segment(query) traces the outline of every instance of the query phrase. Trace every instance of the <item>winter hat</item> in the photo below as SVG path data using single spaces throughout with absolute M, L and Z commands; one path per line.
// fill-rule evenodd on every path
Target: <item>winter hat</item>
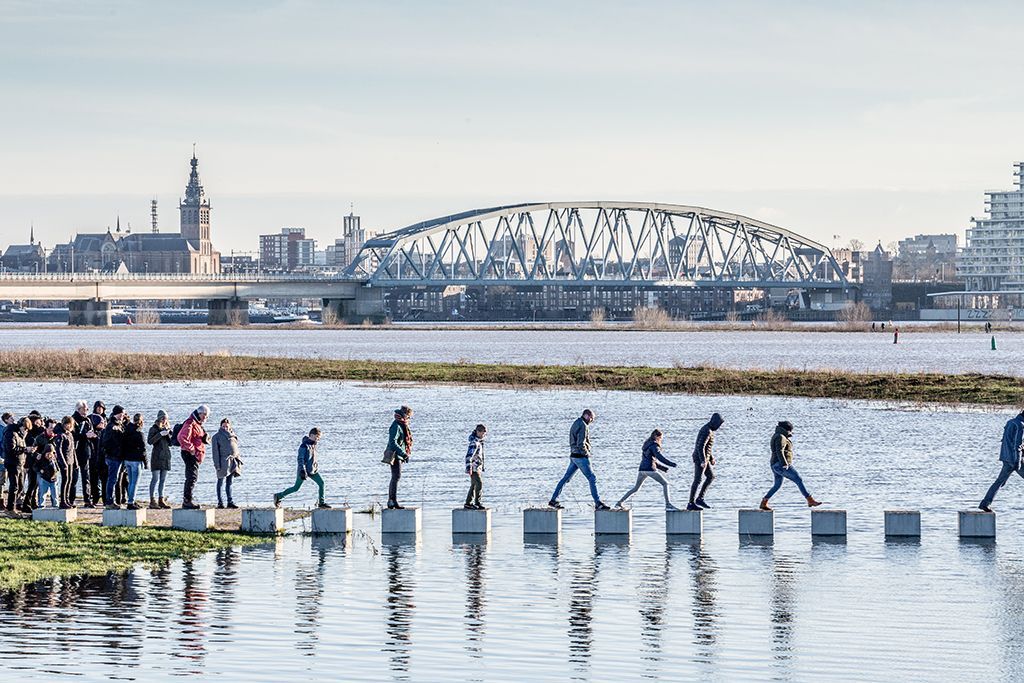
M 115 405 L 112 410 L 111 417 L 113 417 L 124 413 L 125 412 L 123 407 L 119 405 Z
M 157 415 L 157 421 L 168 418 L 166 411 L 162 409 L 159 409 Z

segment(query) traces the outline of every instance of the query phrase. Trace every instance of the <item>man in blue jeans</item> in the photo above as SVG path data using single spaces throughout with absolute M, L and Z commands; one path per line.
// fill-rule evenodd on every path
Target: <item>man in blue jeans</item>
M 1022 456 L 1022 437 L 1024 437 L 1024 410 L 1007 422 L 1004 428 L 1000 453 L 1002 468 L 995 482 L 991 485 L 984 498 L 979 505 L 979 509 L 985 512 L 991 512 L 990 506 L 998 490 L 1006 484 L 1011 474 L 1015 472 L 1024 478 L 1024 472 L 1021 468 Z
M 564 507 L 557 500 L 564 486 L 575 474 L 578 469 L 588 481 L 591 494 L 597 510 L 607 510 L 611 509 L 600 500 L 596 485 L 596 478 L 591 469 L 589 459 L 591 452 L 589 433 L 589 427 L 594 418 L 594 412 L 586 408 L 579 419 L 575 420 L 570 430 L 570 463 L 565 473 L 559 482 L 549 502 L 549 506 L 556 508 Z

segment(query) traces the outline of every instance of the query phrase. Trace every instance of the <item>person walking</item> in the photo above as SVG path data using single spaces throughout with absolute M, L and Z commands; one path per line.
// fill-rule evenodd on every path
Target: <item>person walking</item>
M 78 464 L 74 434 L 75 422 L 71 416 L 65 416 L 58 427 L 58 438 L 56 442 L 56 456 L 60 477 L 60 486 L 59 490 L 60 506 L 63 509 L 75 508 L 75 498 L 79 475 Z
M 217 475 L 217 506 L 220 510 L 224 508 L 237 509 L 232 497 L 232 481 L 241 472 L 241 462 L 237 437 L 228 418 L 223 418 L 219 429 L 212 439 L 213 460 Z M 227 501 L 226 507 L 222 496 L 222 488 L 225 492 Z
M 806 488 L 799 474 L 792 465 L 794 454 L 791 438 L 793 431 L 793 424 L 788 421 L 780 421 L 777 425 L 770 444 L 771 450 L 770 466 L 774 477 L 774 484 L 765 495 L 759 506 L 761 510 L 771 511 L 768 501 L 780 488 L 784 478 L 793 481 L 797 486 L 804 497 L 809 507 L 815 507 L 822 504 L 813 498 Z
M 481 502 L 482 486 L 482 474 L 484 470 L 484 440 L 487 430 L 484 424 L 478 424 L 470 435 L 465 461 L 466 471 L 470 478 L 470 488 L 463 508 L 481 510 L 485 509 Z
M 279 507 L 283 498 L 299 490 L 306 479 L 311 479 L 318 487 L 318 509 L 330 509 L 331 507 L 325 500 L 325 489 L 324 482 L 318 470 L 317 445 L 321 437 L 321 430 L 315 426 L 303 439 L 298 449 L 297 458 L 297 470 L 295 483 L 290 487 L 278 493 L 274 494 L 273 501 L 275 507 Z
M 1005 424 L 1001 441 L 1000 454 L 1001 470 L 995 481 L 989 488 L 985 496 L 979 505 L 979 509 L 985 512 L 991 512 L 991 505 L 997 493 L 1007 482 L 1010 476 L 1015 472 L 1024 478 L 1024 471 L 1021 467 L 1024 435 L 1024 409 Z
M 381 462 L 389 465 L 391 475 L 389 484 L 387 505 L 388 509 L 405 509 L 398 503 L 397 490 L 403 464 L 408 462 L 412 452 L 413 438 L 409 423 L 414 411 L 409 407 L 404 405 L 395 411 L 393 421 L 389 429 L 388 442 Z
M 200 405 L 186 420 L 179 431 L 177 439 L 181 449 L 181 457 L 185 466 L 185 478 L 182 505 L 182 509 L 199 509 L 200 507 L 194 500 L 194 491 L 198 479 L 199 467 L 204 458 L 206 445 L 210 440 L 203 426 L 209 414 L 209 408 L 205 405 Z
M 623 509 L 623 504 L 637 492 L 649 477 L 662 485 L 665 505 L 666 510 L 678 510 L 670 501 L 668 482 L 662 473 L 667 472 L 669 468 L 676 467 L 676 463 L 665 457 L 662 451 L 663 432 L 655 428 L 643 445 L 641 460 L 636 481 L 633 487 L 619 499 L 615 506 L 616 509 Z
M 123 498 L 118 495 L 119 480 L 123 470 L 124 421 L 126 417 L 123 406 L 115 405 L 111 412 L 110 418 L 100 436 L 99 445 L 106 468 L 106 479 L 104 485 L 104 499 L 106 509 L 120 509 Z
M 137 510 L 141 507 L 136 499 L 136 492 L 141 470 L 145 465 L 147 457 L 146 439 L 143 434 L 144 422 L 142 413 L 135 413 L 130 423 L 125 426 L 122 453 L 123 467 L 127 475 L 127 483 L 125 501 L 129 510 Z
M 167 473 L 171 467 L 171 426 L 166 412 L 162 409 L 157 412 L 157 419 L 149 429 L 147 440 L 152 447 L 150 462 L 151 477 L 149 486 L 150 502 L 149 507 L 155 509 L 170 509 L 170 505 L 164 496 L 164 491 Z
M 711 508 L 704 499 L 707 490 L 715 479 L 714 467 L 716 463 L 712 450 L 716 431 L 724 424 L 724 420 L 720 414 L 716 412 L 711 417 L 708 423 L 702 426 L 698 433 L 692 457 L 694 466 L 694 476 L 691 484 L 689 501 L 687 507 L 690 511 Z
M 45 507 L 46 494 L 50 496 L 51 507 L 58 507 L 59 503 L 57 491 L 57 486 L 59 470 L 57 461 L 55 445 L 51 442 L 47 442 L 42 446 L 37 458 L 36 471 L 38 495 L 37 508 Z
M 611 509 L 600 500 L 596 484 L 596 478 L 592 470 L 590 462 L 591 449 L 590 434 L 590 425 L 596 417 L 591 409 L 585 409 L 580 417 L 575 420 L 570 429 L 569 439 L 570 451 L 570 462 L 563 477 L 558 483 L 548 503 L 550 507 L 559 508 L 563 507 L 558 500 L 562 490 L 576 472 L 580 471 L 587 480 L 589 484 L 591 495 L 597 510 L 606 510 Z
M 6 508 L 7 512 L 13 512 L 17 505 L 20 509 L 22 496 L 24 495 L 26 470 L 28 456 L 34 451 L 34 447 L 29 446 L 26 441 L 26 437 L 31 426 L 31 420 L 26 417 L 13 424 L 5 430 L 4 442 L 5 471 L 8 481 L 7 501 Z

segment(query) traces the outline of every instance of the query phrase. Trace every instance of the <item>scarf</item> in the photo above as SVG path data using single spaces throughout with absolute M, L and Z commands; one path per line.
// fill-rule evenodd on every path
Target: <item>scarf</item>
M 408 423 L 408 418 L 400 413 L 396 412 L 394 418 L 400 425 L 403 431 L 404 440 L 406 445 L 406 455 L 411 454 L 413 442 L 413 438 Z

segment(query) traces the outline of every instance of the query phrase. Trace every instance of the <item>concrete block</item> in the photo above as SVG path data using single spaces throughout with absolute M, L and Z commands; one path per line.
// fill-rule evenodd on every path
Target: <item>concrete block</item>
M 172 527 L 176 529 L 191 531 L 205 531 L 215 527 L 215 509 L 187 509 L 177 508 L 172 510 Z
M 462 508 L 456 508 L 452 510 L 452 534 L 485 534 L 490 533 L 491 527 L 491 509 L 477 510 L 470 510 Z
M 550 508 L 528 508 L 523 510 L 523 516 L 524 534 L 547 534 L 556 535 L 560 534 L 562 518 L 562 509 Z
M 77 520 L 78 509 L 42 508 L 38 508 L 32 511 L 32 517 L 33 521 L 70 523 Z
M 815 536 L 846 536 L 847 532 L 847 515 L 845 510 L 833 510 L 811 509 L 811 533 Z
M 102 525 L 110 527 L 120 526 L 131 527 L 140 527 L 145 525 L 147 509 L 131 510 L 123 509 L 119 510 L 111 509 L 103 509 Z
M 632 510 L 595 510 L 595 534 L 602 535 L 629 535 L 631 532 Z
M 958 524 L 959 536 L 965 538 L 995 538 L 996 534 L 996 521 L 994 513 L 988 513 L 977 510 L 959 511 Z
M 353 523 L 352 510 L 347 507 L 343 508 L 319 509 L 312 510 L 312 533 L 317 534 L 346 534 L 352 531 Z
M 421 528 L 421 509 L 416 507 L 400 509 L 384 509 L 382 512 L 382 523 L 381 532 L 387 534 L 416 534 L 420 532 Z
M 899 510 L 888 510 L 884 512 L 884 521 L 885 535 L 895 537 L 919 537 L 921 534 L 921 515 L 919 511 Z
M 738 527 L 740 535 L 761 536 L 772 536 L 774 532 L 774 524 L 773 511 L 767 511 L 756 509 L 740 509 L 738 512 Z
M 671 535 L 692 535 L 700 536 L 702 533 L 702 515 L 701 511 L 676 510 L 666 510 L 666 534 Z
M 243 509 L 241 516 L 241 531 L 252 533 L 269 534 L 281 533 L 284 529 L 284 510 L 280 508 L 261 508 L 257 509 Z

